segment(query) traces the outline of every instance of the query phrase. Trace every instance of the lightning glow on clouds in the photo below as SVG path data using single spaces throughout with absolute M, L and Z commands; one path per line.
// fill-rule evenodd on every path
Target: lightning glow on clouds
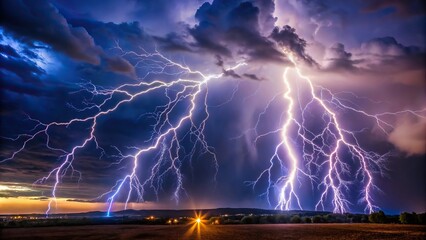
M 5 67 L 1 73 L 7 76 L 7 99 L 18 99 L 19 91 L 33 94 L 29 99 L 50 95 L 59 89 L 38 93 L 51 83 L 42 79 L 55 77 L 56 72 L 45 71 L 61 63 L 55 63 L 56 59 L 66 58 L 75 65 L 63 67 L 56 77 L 61 79 L 78 70 L 79 83 L 65 82 L 74 102 L 67 103 L 66 110 L 57 105 L 59 121 L 50 109 L 41 120 L 28 115 L 25 121 L 28 131 L 20 129 L 2 138 L 8 145 L 1 152 L 0 166 L 18 165 L 23 158 L 33 158 L 34 150 L 55 157 L 56 161 L 41 164 L 43 177 L 35 181 L 34 187 L 50 188 L 46 213 L 54 212 L 55 199 L 65 199 L 62 190 L 71 178 L 77 186 L 95 174 L 81 170 L 86 158 L 93 157 L 102 165 L 102 160 L 107 159 L 106 168 L 115 173 L 113 182 L 103 178 L 108 187 L 88 201 L 105 203 L 109 215 L 118 205 L 127 209 L 132 203 L 163 199 L 166 191 L 178 205 L 182 196 L 189 197 L 188 168 L 195 173 L 194 159 L 203 159 L 203 170 L 216 181 L 221 161 L 231 161 L 237 154 L 237 146 L 226 146 L 231 154 L 221 146 L 219 150 L 209 140 L 226 141 L 228 132 L 211 138 L 209 131 L 221 132 L 225 116 L 217 123 L 212 123 L 212 112 L 221 114 L 222 106 L 236 105 L 246 119 L 238 119 L 249 123 L 258 106 L 262 110 L 250 129 L 241 134 L 258 144 L 267 138 L 273 152 L 246 143 L 246 153 L 259 152 L 254 159 L 266 168 L 261 172 L 245 171 L 245 166 L 227 165 L 241 168 L 246 177 L 259 176 L 250 183 L 255 191 L 262 189 L 261 197 L 272 207 L 283 210 L 301 209 L 329 210 L 340 213 L 362 209 L 367 213 L 381 208 L 379 181 L 387 172 L 387 160 L 398 150 L 410 157 L 425 154 L 426 109 L 421 100 L 424 95 L 419 89 L 424 85 L 424 52 L 421 48 L 404 45 L 392 37 L 376 37 L 355 46 L 332 41 L 341 40 L 330 31 L 343 31 L 343 16 L 335 8 L 343 5 L 329 6 L 328 2 L 306 1 L 290 1 L 284 4 L 271 1 L 225 1 L 215 0 L 200 6 L 194 3 L 172 3 L 185 12 L 180 16 L 173 16 L 166 4 L 157 7 L 166 21 L 191 19 L 189 23 L 173 23 L 178 29 L 158 29 L 154 32 L 165 36 L 151 36 L 136 23 L 105 23 L 90 19 L 81 19 L 80 15 L 64 17 L 54 4 L 67 8 L 68 4 L 44 2 L 40 5 L 10 1 L 11 6 L 39 9 L 46 13 L 38 17 L 26 12 L 7 13 L 8 20 L 1 29 L 1 59 Z M 139 114 L 136 121 L 143 127 L 137 129 L 121 123 L 109 126 L 109 130 L 120 132 L 120 139 L 104 127 L 106 120 L 120 117 L 132 119 L 135 111 Z M 369 99 L 372 94 L 359 94 L 372 86 L 382 89 L 376 96 L 390 100 L 386 89 L 405 91 L 387 103 Z M 273 87 L 264 93 L 260 87 L 250 93 L 245 91 L 246 80 Z M 157 17 L 144 16 L 148 25 L 158 27 Z M 153 49 L 134 46 L 145 41 L 153 41 Z M 111 19 L 130 20 L 118 11 Z M 214 56 L 221 71 L 210 69 Z M 278 122 L 278 127 L 261 130 L 271 122 Z M 157 8 L 149 2 L 147 6 L 133 5 L 142 9 Z M 313 43 L 318 47 L 318 54 L 308 51 Z M 26 187 L 16 186 L 16 192 L 31 191 Z M 209 100 L 220 102 L 213 112 Z M 97 4 L 92 16 L 103 14 Z M 252 107 L 245 100 L 258 97 Z M 234 88 L 228 81 L 233 79 L 240 81 Z M 229 99 L 224 100 L 222 92 L 231 92 Z M 15 111 L 9 121 L 21 117 Z M 316 202 L 306 201 L 307 194 Z M 121 142 L 127 136 L 131 143 Z M 116 142 L 104 139 L 117 137 Z M 247 127 L 244 123 L 235 131 Z M 39 30 L 38 25 L 49 26 Z M 40 88 L 29 89 L 32 84 Z M 117 5 L 112 1 L 108 7 Z M 2 187 L 10 192 L 12 188 Z

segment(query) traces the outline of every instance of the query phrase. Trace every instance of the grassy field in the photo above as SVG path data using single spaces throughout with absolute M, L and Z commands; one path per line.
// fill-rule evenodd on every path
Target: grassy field
M 311 240 L 320 239 L 343 239 L 347 240 L 364 239 L 408 239 L 412 240 L 419 239 L 426 239 L 426 226 L 382 224 L 275 224 L 273 225 L 202 225 L 198 227 L 198 225 L 151 226 L 143 225 L 107 225 L 85 226 L 55 227 L 23 228 L 8 228 L 1 230 L 0 239 L 26 239 L 30 240 L 45 239 L 83 239 L 87 240 L 96 239 L 154 239 L 194 239 L 217 240 L 221 239 L 226 240 L 244 240 L 303 239 Z

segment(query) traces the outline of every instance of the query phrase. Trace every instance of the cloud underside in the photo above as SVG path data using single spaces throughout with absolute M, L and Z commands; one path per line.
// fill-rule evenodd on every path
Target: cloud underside
M 394 130 L 389 134 L 388 140 L 393 144 L 400 150 L 410 155 L 419 154 L 426 154 L 426 119 L 415 119 L 403 118 L 398 121 L 396 126 Z
M 372 39 L 362 44 L 359 49 L 355 49 L 354 53 L 348 52 L 343 44 L 337 43 L 328 48 L 324 57 L 322 68 L 324 71 L 339 72 L 350 72 L 356 74 L 370 74 L 375 75 L 379 79 L 383 78 L 383 73 L 390 77 L 389 82 L 400 83 L 408 85 L 412 85 L 423 86 L 425 83 L 424 79 L 425 73 L 424 67 L 426 62 L 426 53 L 419 48 L 411 46 L 405 46 L 397 42 L 395 38 L 391 37 L 384 37 Z

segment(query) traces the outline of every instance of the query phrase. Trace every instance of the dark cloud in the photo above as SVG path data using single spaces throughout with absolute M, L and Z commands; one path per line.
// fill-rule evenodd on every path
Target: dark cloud
M 400 43 L 394 37 L 383 37 L 372 39 L 362 43 L 360 47 L 352 50 L 352 53 L 346 50 L 344 45 L 340 43 L 336 43 L 325 51 L 323 70 L 330 71 L 347 71 L 365 74 L 375 76 L 376 79 L 382 79 L 383 73 L 389 74 L 388 82 L 396 82 L 411 85 L 424 85 L 424 75 L 426 74 L 424 70 L 424 65 L 426 61 L 426 53 L 421 48 L 414 46 L 406 46 Z
M 223 70 L 224 77 L 225 76 L 229 76 L 235 78 L 240 78 L 242 77 L 233 70 Z
M 101 47 L 106 50 L 116 47 L 117 43 L 124 49 L 135 50 L 142 46 L 147 42 L 152 42 L 151 36 L 145 32 L 138 22 L 130 22 L 122 23 L 118 24 L 110 22 L 106 23 L 90 19 L 73 18 L 68 21 L 74 26 L 82 27 L 87 30 L 94 39 L 95 43 Z
M 393 37 L 383 37 L 381 38 L 375 38 L 368 41 L 362 44 L 361 49 L 364 54 L 367 54 L 379 56 L 386 56 L 395 57 L 420 54 L 421 50 L 420 48 L 413 46 L 405 46 L 400 43 Z
M 365 6 L 363 10 L 366 12 L 373 12 L 380 11 L 386 9 L 392 9 L 394 12 L 390 14 L 402 17 L 408 17 L 422 15 L 426 15 L 426 2 L 423 0 L 407 0 L 403 1 L 397 0 L 364 0 Z
M 217 62 L 216 60 L 216 65 L 222 67 L 223 69 L 224 63 L 224 62 L 221 56 L 219 55 L 215 55 Z
M 273 14 L 275 10 L 275 1 L 271 0 L 256 0 L 255 2 L 254 0 L 254 5 L 258 7 L 260 9 L 259 14 L 259 23 L 260 31 L 264 34 L 269 34 L 275 26 L 276 20 L 277 22 L 277 17 L 274 17 Z
M 392 37 L 384 37 L 382 38 L 376 38 L 366 42 L 361 45 L 360 52 L 358 57 L 362 60 L 358 65 L 362 68 L 379 75 L 385 73 L 389 74 L 390 80 L 393 82 L 397 82 L 410 85 L 424 86 L 425 82 L 424 77 L 426 73 L 424 67 L 426 63 L 426 53 L 418 47 L 412 46 L 406 46 L 396 41 L 396 39 Z
M 357 63 L 352 60 L 352 54 L 348 52 L 346 52 L 344 45 L 340 43 L 336 43 L 329 48 L 327 49 L 326 54 L 324 58 L 325 64 L 325 70 L 334 71 L 344 70 L 345 71 L 352 71 L 356 70 L 355 63 Z
M 33 197 L 37 198 L 41 195 L 41 191 L 40 190 L 36 190 L 29 184 L 5 182 L 0 182 L 0 187 L 3 188 L 0 192 L 0 198 L 17 197 Z
M 75 59 L 87 62 L 93 64 L 99 64 L 100 61 L 99 56 L 102 50 L 94 44 L 93 38 L 87 32 L 84 28 L 74 27 L 70 26 L 67 21 L 58 11 L 54 6 L 46 1 L 21 1 L 7 0 L 2 2 L 2 6 L 1 10 L 2 20 L 1 24 L 4 28 L 20 37 L 26 37 L 30 41 L 40 41 L 50 45 L 56 50 L 61 52 Z
M 189 45 L 185 35 L 184 36 L 174 32 L 170 32 L 172 33 L 168 33 L 165 37 L 162 37 L 154 36 L 154 38 L 159 44 L 159 45 L 163 50 L 168 51 L 180 51 L 189 52 L 193 51 Z
M 197 8 L 206 1 L 200 0 L 127 0 L 123 2 L 115 0 L 93 1 L 77 0 L 73 1 L 63 0 L 52 0 L 53 4 L 58 7 L 67 19 L 76 18 L 80 18 L 89 19 L 102 22 L 111 22 L 116 24 L 139 21 L 150 34 L 161 36 L 176 30 L 183 23 L 193 22 L 194 14 Z
M 65 17 L 50 3 L 46 1 L 25 1 L 2 1 L 2 20 L 1 24 L 5 30 L 30 46 L 34 46 L 35 42 L 39 41 L 49 45 L 55 50 L 64 54 L 77 61 L 81 61 L 95 65 L 100 65 L 102 58 L 107 64 L 107 69 L 115 72 L 133 75 L 134 69 L 126 60 L 116 56 L 108 56 L 100 46 L 96 45 L 95 41 L 84 27 L 71 25 Z M 16 11 L 11 11 L 7 9 L 16 9 Z
M 214 25 L 206 21 L 200 21 L 200 22 L 195 28 L 191 29 L 190 28 L 190 32 L 196 41 L 197 46 L 203 49 L 205 49 L 214 53 L 226 56 L 231 56 L 231 51 L 220 43 L 219 44 L 220 40 L 219 38 L 224 38 L 217 35 L 216 34 L 216 30 Z
M 30 200 L 34 200 L 47 201 L 51 198 L 47 197 L 31 197 Z
M 273 39 L 282 47 L 286 49 L 288 51 L 290 51 L 296 54 L 296 56 L 300 58 L 310 65 L 315 64 L 315 61 L 306 53 L 305 49 L 307 44 L 305 40 L 301 38 L 295 33 L 295 29 L 290 27 L 291 26 L 286 25 L 280 30 L 278 27 L 274 28 L 270 36 Z
M 259 8 L 255 6 L 250 2 L 229 1 L 217 0 L 210 3 L 204 3 L 197 11 L 195 16 L 199 23 L 193 28 L 189 30 L 191 34 L 196 41 L 197 46 L 216 54 L 229 57 L 232 55 L 232 48 L 237 48 L 236 52 L 243 55 L 247 55 L 253 60 L 266 60 L 281 61 L 284 59 L 284 55 L 274 48 L 273 43 L 259 33 Z
M 35 62 L 28 58 L 19 54 L 18 54 L 16 50 L 9 46 L 4 45 L 0 45 L 0 73 L 2 77 L 0 82 L 3 90 L 7 90 L 15 92 L 34 95 L 38 95 L 42 92 L 40 92 L 42 84 L 40 79 L 46 72 L 35 63 Z
M 134 68 L 126 59 L 120 57 L 114 56 L 110 57 L 106 56 L 105 59 L 107 67 L 107 69 L 113 72 L 115 72 L 127 74 L 132 77 L 136 77 L 135 69 Z
M 12 47 L 7 45 L 2 45 L 1 43 L 0 48 L 0 52 L 5 55 L 7 56 L 16 58 L 20 56 L 19 55 Z
M 306 61 L 312 64 L 313 60 L 305 53 L 306 42 L 297 36 L 294 29 L 290 29 L 285 28 L 281 31 L 275 28 L 270 36 L 270 33 L 276 20 L 272 15 L 275 5 L 269 1 L 258 1 L 252 2 L 216 0 L 211 3 L 204 3 L 197 11 L 195 16 L 199 23 L 194 27 L 188 30 L 196 41 L 196 45 L 213 53 L 228 57 L 234 54 L 245 56 L 254 61 L 287 62 L 286 56 L 278 49 L 274 40 L 283 47 L 287 48 Z M 261 33 L 267 31 L 264 35 Z
M 259 77 L 255 74 L 254 74 L 247 73 L 243 74 L 243 76 L 249 79 L 259 81 L 265 80 L 264 79 Z
M 222 72 L 224 73 L 224 76 L 230 76 L 236 78 L 247 78 L 251 80 L 255 80 L 258 81 L 263 80 L 263 78 L 259 78 L 257 75 L 248 73 L 243 73 L 242 75 L 238 74 L 233 70 L 225 70 L 224 66 L 224 62 L 223 58 L 219 55 L 215 55 L 216 61 L 216 65 L 222 68 Z

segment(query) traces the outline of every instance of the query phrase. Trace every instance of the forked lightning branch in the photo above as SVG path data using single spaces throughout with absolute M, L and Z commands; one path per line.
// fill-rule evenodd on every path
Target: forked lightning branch
M 185 190 L 181 168 L 183 160 L 194 158 L 196 154 L 206 154 L 213 158 L 215 177 L 219 168 L 219 163 L 213 147 L 209 145 L 204 132 L 209 118 L 208 103 L 209 83 L 223 78 L 227 71 L 236 70 L 248 64 L 242 61 L 218 74 L 208 74 L 192 69 L 165 56 L 158 52 L 146 53 L 127 52 L 117 46 L 123 57 L 131 57 L 137 60 L 135 67 L 149 69 L 147 75 L 151 74 L 172 76 L 176 79 L 168 81 L 159 79 L 147 82 L 142 77 L 138 83 L 121 85 L 113 89 L 103 88 L 90 83 L 80 84 L 81 90 L 102 101 L 85 103 L 86 107 L 81 108 L 73 107 L 77 116 L 67 121 L 47 123 L 28 117 L 34 124 L 32 130 L 9 139 L 18 145 L 15 151 L 7 158 L 0 161 L 2 164 L 13 159 L 27 149 L 29 145 L 45 136 L 44 147 L 58 153 L 58 162 L 47 175 L 35 181 L 35 184 L 49 184 L 51 188 L 46 214 L 50 213 L 55 206 L 59 188 L 65 176 L 72 174 L 85 175 L 73 166 L 79 159 L 78 153 L 94 146 L 104 155 L 103 147 L 98 142 L 98 121 L 109 116 L 124 105 L 134 104 L 135 99 L 162 91 L 167 100 L 166 104 L 157 106 L 155 111 L 144 115 L 155 118 L 151 136 L 146 139 L 138 139 L 139 145 L 124 149 L 116 148 L 117 166 L 124 161 L 131 161 L 131 167 L 128 173 L 118 178 L 110 190 L 96 198 L 107 202 L 108 216 L 116 201 L 124 201 L 126 209 L 128 203 L 136 201 L 145 201 L 147 189 L 153 190 L 157 195 L 162 190 L 163 178 L 171 175 L 175 182 L 172 197 L 178 202 L 181 195 Z M 301 178 L 309 178 L 313 187 L 321 192 L 315 206 L 306 207 L 327 210 L 331 206 L 333 211 L 341 213 L 349 211 L 351 203 L 347 195 L 353 183 L 363 187 L 359 197 L 367 212 L 372 212 L 379 208 L 373 196 L 377 189 L 374 179 L 374 175 L 381 172 L 381 167 L 387 155 L 364 150 L 357 140 L 357 132 L 343 128 L 337 114 L 338 109 L 350 111 L 374 119 L 379 127 L 384 131 L 393 125 L 385 120 L 386 115 L 408 113 L 424 118 L 425 110 L 388 113 L 371 114 L 346 104 L 326 89 L 315 86 L 313 82 L 303 74 L 292 52 L 285 52 L 293 65 L 284 68 L 282 100 L 284 104 L 282 127 L 272 133 L 279 133 L 281 141 L 277 143 L 274 154 L 269 158 L 259 160 L 271 162 L 270 167 L 261 173 L 258 179 L 253 182 L 254 187 L 261 178 L 268 178 L 268 183 L 265 194 L 269 202 L 272 197 L 277 203 L 275 207 L 283 210 L 302 209 L 299 190 Z M 65 129 L 81 123 L 88 124 L 87 136 L 81 138 L 76 145 L 65 148 L 54 147 L 51 140 L 56 129 L 61 128 Z M 320 119 L 323 127 L 320 131 L 311 129 L 307 123 L 307 114 L 313 107 L 323 113 Z M 152 153 L 157 153 L 149 177 L 138 176 L 138 169 L 143 161 L 153 161 L 146 156 Z M 296 81 L 307 90 L 309 101 L 301 104 L 299 93 L 294 87 Z M 273 180 L 271 171 L 276 163 L 282 169 L 281 176 Z M 190 135 L 193 148 L 188 151 L 181 142 Z M 171 118 L 183 103 L 186 106 L 177 119 Z M 348 161 L 357 162 L 358 168 L 353 169 Z M 290 72 L 296 73 L 297 79 L 291 79 Z M 348 176 L 353 176 L 357 182 L 348 180 Z

